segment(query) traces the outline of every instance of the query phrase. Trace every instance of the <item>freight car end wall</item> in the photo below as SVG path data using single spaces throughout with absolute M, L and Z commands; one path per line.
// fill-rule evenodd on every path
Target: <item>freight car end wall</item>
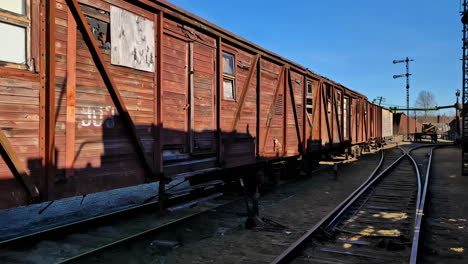
M 406 135 L 408 132 L 410 135 L 414 135 L 416 133 L 420 133 L 422 130 L 422 125 L 413 118 L 409 117 L 409 119 L 406 114 L 402 113 L 394 113 L 393 116 L 393 131 L 394 135 Z M 408 127 L 408 118 L 409 120 L 409 130 Z
M 393 113 L 390 111 L 382 108 L 382 138 L 386 140 L 391 138 L 393 135 Z
M 367 98 L 215 26 L 164 1 L 88 0 L 25 0 L 29 7 L 26 16 L 30 21 L 27 45 L 31 47 L 26 64 L 0 63 L 0 140 L 3 158 L 0 162 L 0 208 L 14 207 L 34 202 L 59 199 L 159 180 L 161 176 L 170 177 L 184 173 L 196 173 L 211 169 L 222 169 L 253 165 L 259 162 L 298 156 L 308 150 L 317 153 L 324 151 L 342 151 L 353 145 L 366 144 L 371 137 L 380 138 L 382 117 L 378 107 L 367 102 Z

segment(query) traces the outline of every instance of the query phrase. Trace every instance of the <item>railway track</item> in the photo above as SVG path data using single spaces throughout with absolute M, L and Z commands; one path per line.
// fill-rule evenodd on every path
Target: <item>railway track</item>
M 210 193 L 207 197 L 186 202 L 187 198 L 182 197 L 169 200 L 167 204 L 172 213 L 163 217 L 158 215 L 158 203 L 154 202 L 89 219 L 56 227 L 31 234 L 6 240 L 0 242 L 0 263 L 92 263 L 96 262 L 107 263 L 107 255 L 117 255 L 112 252 L 122 247 L 136 247 L 139 252 L 143 247 L 150 251 L 150 256 L 164 257 L 166 251 L 197 239 L 214 235 L 229 229 L 244 225 L 244 219 L 234 212 L 245 211 L 244 205 L 241 201 L 244 197 L 234 195 L 219 193 L 217 189 L 209 189 Z M 183 203 L 184 210 L 178 211 L 178 204 Z M 203 229 L 202 234 L 197 231 Z M 193 209 L 191 205 L 197 205 Z
M 150 256 L 164 256 L 160 251 L 180 246 L 176 241 L 195 241 L 201 237 L 209 237 L 211 234 L 187 234 L 186 230 L 194 231 L 200 229 L 206 229 L 206 226 L 214 226 L 210 232 L 217 233 L 219 227 L 226 228 L 225 224 L 219 225 L 224 219 L 237 225 L 243 225 L 232 220 L 239 217 L 230 215 L 230 210 L 224 210 L 223 207 L 240 200 L 237 198 L 225 198 L 209 202 L 199 206 L 195 209 L 184 210 L 184 215 L 176 213 L 160 222 L 153 211 L 143 208 L 124 211 L 116 214 L 70 226 L 58 228 L 28 237 L 14 239 L 0 244 L 0 263 L 7 263 L 107 263 L 107 255 L 119 255 L 112 252 L 130 248 L 134 248 L 134 252 L 140 252 L 143 247 L 150 251 Z M 322 224 L 319 229 L 323 231 L 319 239 L 314 239 L 312 243 L 320 242 L 325 243 L 327 238 L 331 238 L 334 232 L 338 232 L 342 235 L 348 235 L 347 239 L 338 239 L 342 242 L 350 242 L 348 250 L 360 247 L 367 243 L 352 237 L 363 231 L 359 229 L 359 225 L 365 225 L 366 221 L 360 222 L 355 221 L 353 229 L 349 229 L 345 223 L 351 219 L 364 219 L 360 213 L 364 205 L 371 201 L 371 195 L 364 194 L 369 185 L 374 185 L 378 177 L 390 172 L 388 168 L 394 166 L 407 156 L 402 149 L 395 148 L 386 150 L 372 176 L 341 204 L 339 210 L 340 214 L 330 214 L 331 221 L 322 220 Z M 423 150 L 415 155 L 416 162 L 422 169 L 427 158 Z M 417 220 L 408 213 L 407 224 L 412 227 Z M 317 251 L 321 254 L 338 254 L 331 252 L 327 252 L 327 247 L 323 246 Z M 321 263 L 329 263 L 323 261 L 331 257 L 322 257 Z M 205 228 L 198 228 L 199 223 L 203 224 Z M 156 203 L 149 207 L 158 208 Z M 411 205 L 416 203 L 412 197 Z M 407 246 L 408 240 L 401 244 Z M 313 257 L 317 256 L 316 252 L 312 252 Z M 183 231 L 174 233 L 174 229 Z M 191 236 L 195 237 L 185 237 L 181 240 L 181 236 Z M 387 187 L 392 188 L 390 181 Z M 355 196 L 363 196 L 356 200 Z M 388 259 L 384 259 L 384 263 L 388 263 Z M 300 258 L 304 260 L 304 253 Z M 317 250 L 317 246 L 311 250 Z M 194 221 L 198 223 L 193 226 Z M 379 191 L 374 186 L 375 191 Z M 327 245 L 330 249 L 332 245 Z
M 381 162 L 366 182 L 362 185 L 329 214 L 275 259 L 272 263 L 416 263 L 419 246 L 421 223 L 429 177 L 433 146 L 425 145 L 408 150 L 400 149 L 391 149 L 386 151 L 386 155 L 382 154 Z
M 158 203 L 154 202 L 108 214 L 60 226 L 0 242 L 0 263 L 71 263 L 132 240 L 164 232 L 170 228 L 189 220 L 209 211 L 215 210 L 231 203 L 238 201 L 240 197 L 227 195 L 217 200 L 212 199 L 220 197 L 223 193 L 214 193 L 202 198 L 196 199 L 182 205 L 186 210 L 179 212 L 177 204 L 169 208 L 173 213 L 162 218 L 157 213 Z M 175 199 L 172 203 L 178 204 L 181 200 Z M 194 205 L 199 205 L 195 208 L 187 208 Z

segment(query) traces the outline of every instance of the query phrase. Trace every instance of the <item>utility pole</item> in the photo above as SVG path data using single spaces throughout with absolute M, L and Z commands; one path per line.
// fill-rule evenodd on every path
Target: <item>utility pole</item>
M 462 175 L 468 176 L 468 38 L 467 40 L 468 23 L 467 0 L 464 0 L 463 3 L 462 19 L 461 20 L 463 24 L 463 44 L 462 49 L 463 53 L 462 60 L 462 72 L 463 76 L 462 89 L 462 126 Z
M 381 104 L 384 100 L 385 102 L 385 98 L 384 98 L 381 96 L 376 98 L 378 99 L 376 100 L 379 100 L 379 106 L 381 106 Z
M 409 78 L 411 75 L 409 72 L 409 62 L 414 60 L 407 57 L 403 60 L 395 60 L 394 59 L 393 64 L 402 63 L 406 63 L 406 74 L 398 75 L 394 75 L 393 78 L 395 79 L 399 78 L 406 77 L 406 85 L 407 97 L 406 95 L 407 103 L 407 109 L 409 109 L 409 101 L 410 101 L 409 97 L 409 93 L 410 85 Z M 407 110 L 407 139 L 409 139 L 409 122 L 410 112 L 411 111 Z

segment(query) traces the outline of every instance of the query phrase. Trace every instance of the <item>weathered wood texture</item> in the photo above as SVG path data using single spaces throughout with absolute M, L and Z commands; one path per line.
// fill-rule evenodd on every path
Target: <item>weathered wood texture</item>
M 260 156 L 267 158 L 282 157 L 284 152 L 283 148 L 284 142 L 283 125 L 284 115 L 285 85 L 285 68 L 281 66 L 262 59 L 261 64 L 261 80 L 262 86 L 260 90 L 260 118 L 259 122 L 260 130 Z
M 121 8 L 115 6 L 111 6 L 110 10 L 111 26 L 111 63 L 114 65 L 119 65 L 150 72 L 154 72 L 155 68 L 155 42 L 154 27 L 155 23 L 151 20 L 143 18 Z
M 257 80 L 257 65 L 258 57 L 245 51 L 228 44 L 223 44 L 222 50 L 234 55 L 235 59 L 234 63 L 236 74 L 235 84 L 236 88 L 236 100 L 225 100 L 223 97 L 221 101 L 220 114 L 224 162 L 225 167 L 233 167 L 255 163 L 255 142 L 257 121 L 256 118 L 256 108 L 257 94 L 256 90 Z M 221 93 L 221 97 L 225 93 Z M 235 123 L 235 131 L 233 129 Z
M 302 142 L 299 141 L 304 138 L 303 131 L 303 125 L 304 111 L 303 100 L 304 92 L 303 94 L 304 82 L 304 76 L 298 73 L 288 70 L 288 77 L 289 81 L 286 93 L 287 103 L 286 105 L 288 113 L 287 116 L 287 136 L 288 138 L 286 152 L 286 156 L 293 156 L 301 154 L 302 150 Z
M 297 156 L 305 149 L 317 153 L 348 144 L 359 144 L 381 135 L 379 108 L 367 103 L 367 98 L 315 73 L 237 37 L 190 14 L 184 13 L 167 2 L 138 0 L 55 0 L 53 17 L 46 17 L 45 0 L 33 0 L 33 34 L 33 56 L 39 56 L 34 71 L 25 71 L 0 68 L 0 126 L 10 144 L 18 166 L 24 168 L 23 175 L 29 175 L 44 200 L 56 199 L 139 184 L 148 181 L 148 170 L 152 176 L 162 173 L 168 175 L 217 166 L 224 168 L 252 165 L 258 161 Z M 113 61 L 126 67 L 111 64 L 112 46 L 122 47 L 122 41 L 111 37 L 111 5 L 131 14 L 132 19 L 144 19 L 155 26 L 146 33 L 152 36 L 149 53 L 153 63 L 149 68 Z M 27 204 L 32 194 L 1 159 L 0 164 L 0 209 Z M 223 99 L 222 55 L 223 51 L 234 55 L 236 100 Z M 348 97 L 348 137 L 344 137 L 343 97 Z M 305 90 L 309 79 L 313 85 L 310 113 L 306 112 L 308 103 Z M 47 47 L 46 29 L 53 29 L 53 34 L 49 35 L 52 45 Z M 92 31 L 83 30 L 83 25 L 93 27 Z M 77 5 L 83 14 L 74 11 Z M 49 64 L 51 72 L 46 71 Z
M 65 91 L 68 74 L 66 70 L 67 60 L 66 48 L 68 39 L 57 39 L 57 70 L 56 93 L 57 105 L 56 148 L 58 157 L 68 156 L 65 140 L 66 135 L 65 124 L 67 114 L 72 103 L 67 101 L 69 95 L 75 93 L 75 105 L 76 111 L 74 156 L 71 166 L 62 159 L 57 159 L 56 187 L 55 196 L 60 197 L 77 195 L 143 183 L 146 173 L 138 156 L 139 149 L 135 147 L 134 140 L 128 131 L 135 129 L 138 140 L 145 151 L 146 161 L 152 161 L 153 145 L 152 128 L 154 111 L 154 82 L 153 73 L 122 67 L 110 65 L 110 52 L 101 46 L 99 51 L 103 59 L 115 87 L 120 94 L 122 102 L 132 121 L 134 128 L 129 127 L 129 125 L 119 112 L 119 108 L 107 89 L 103 74 L 97 67 L 89 46 L 83 38 L 82 31 L 78 31 L 76 38 L 76 87 L 68 87 L 74 91 Z M 67 6 L 63 0 L 61 7 L 57 11 L 57 31 L 67 32 L 68 23 Z M 92 3 L 100 3 L 97 7 L 105 12 L 110 12 L 110 6 L 105 2 L 96 2 Z M 73 176 L 67 178 L 63 171 L 74 171 Z M 146 13 L 143 9 L 137 13 Z M 65 38 L 68 34 L 59 34 Z
M 10 155 L 15 156 L 14 162 L 17 169 L 10 170 L 5 159 L 0 158 L 0 208 L 4 208 L 26 204 L 30 201 L 32 192 L 26 188 L 20 179 L 16 179 L 14 175 L 18 173 L 31 179 L 32 183 L 37 186 L 41 184 L 39 176 L 41 166 L 40 162 L 39 143 L 39 124 L 40 120 L 39 109 L 39 92 L 41 83 L 39 71 L 44 68 L 39 65 L 43 62 L 39 53 L 39 45 L 32 47 L 32 55 L 35 60 L 36 71 L 25 70 L 25 71 L 4 68 L 0 69 L 0 127 L 2 135 L 10 146 Z M 31 17 L 33 25 L 31 29 L 32 33 L 32 39 L 39 43 L 39 38 L 43 39 L 44 35 L 40 32 L 40 27 L 45 28 L 45 14 L 41 18 L 37 13 Z M 45 12 L 45 2 L 32 1 L 31 10 Z M 46 47 L 41 43 L 41 50 Z

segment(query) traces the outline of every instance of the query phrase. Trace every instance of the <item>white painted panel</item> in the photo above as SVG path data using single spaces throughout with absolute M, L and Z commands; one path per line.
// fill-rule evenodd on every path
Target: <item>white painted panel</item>
M 26 15 L 26 0 L 0 0 L 0 8 L 11 12 L 23 15 Z
M 393 113 L 385 109 L 382 109 L 382 137 L 391 137 L 393 134 Z
M 114 6 L 111 6 L 111 45 L 112 49 L 111 54 L 111 63 L 115 65 L 119 65 L 150 72 L 154 72 L 155 66 L 154 56 L 155 52 L 154 29 L 154 22 Z
M 1 38 L 0 45 L 0 61 L 16 63 L 21 64 L 26 64 L 26 29 L 22 27 L 12 25 L 0 22 L 0 34 Z
M 224 99 L 235 100 L 234 82 L 233 80 L 229 79 L 223 79 L 223 83 Z

